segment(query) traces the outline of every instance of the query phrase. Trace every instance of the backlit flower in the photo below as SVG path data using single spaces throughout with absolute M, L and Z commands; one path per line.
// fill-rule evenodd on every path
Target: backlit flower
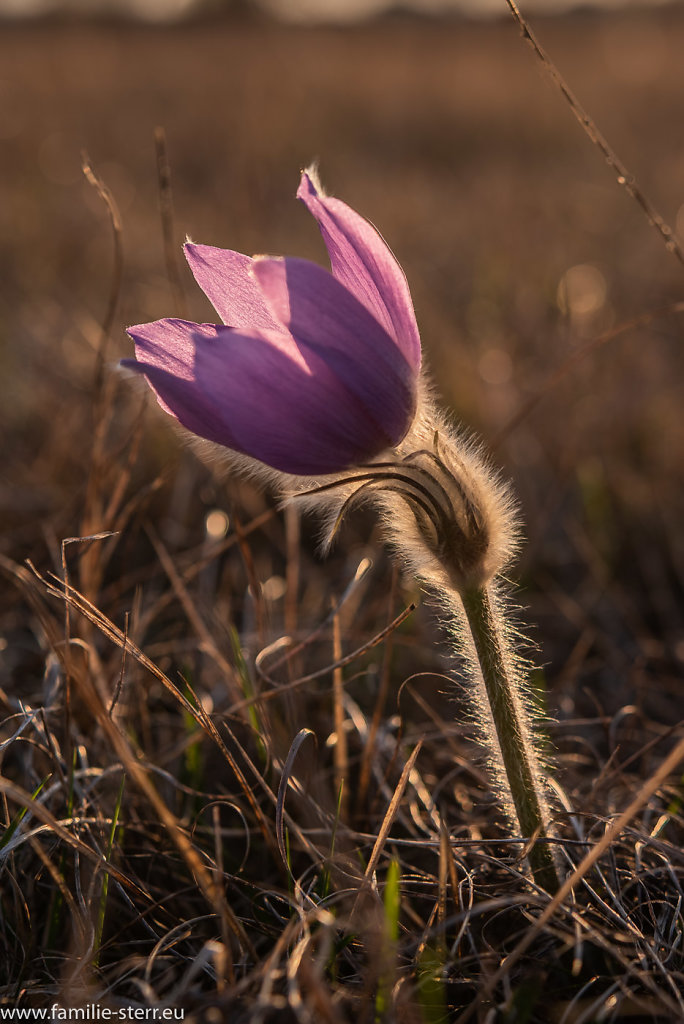
M 250 257 L 234 251 L 187 243 L 184 252 L 197 282 L 212 303 L 223 325 L 199 324 L 171 318 L 129 328 L 137 358 L 123 363 L 146 376 L 162 408 L 195 434 L 285 472 L 300 475 L 331 474 L 373 458 L 399 444 L 414 419 L 420 359 L 420 341 L 407 282 L 399 264 L 377 230 L 345 204 L 324 194 L 310 172 L 304 172 L 297 194 L 318 222 L 330 258 L 331 272 L 305 259 Z

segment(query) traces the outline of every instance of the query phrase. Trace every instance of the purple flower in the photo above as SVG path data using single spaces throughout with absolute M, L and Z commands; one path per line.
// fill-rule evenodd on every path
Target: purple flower
M 333 473 L 372 458 L 401 442 L 414 417 L 420 358 L 420 340 L 407 282 L 399 264 L 377 231 L 343 202 L 324 195 L 304 171 L 297 194 L 317 220 L 329 254 L 332 273 L 304 259 L 255 257 L 204 245 L 186 244 L 184 252 L 196 280 L 211 302 L 224 325 L 198 324 L 172 318 L 132 327 L 128 331 L 135 343 L 136 360 L 123 360 L 124 365 L 145 375 L 162 408 L 195 434 L 290 474 L 309 475 Z

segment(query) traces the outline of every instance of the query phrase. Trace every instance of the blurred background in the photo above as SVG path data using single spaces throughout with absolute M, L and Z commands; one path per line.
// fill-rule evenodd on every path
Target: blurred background
M 284 20 L 296 22 L 351 22 L 370 18 L 389 11 L 410 12 L 432 16 L 458 12 L 477 17 L 500 16 L 502 12 L 501 0 L 0 0 L 0 15 L 20 18 L 43 15 L 47 12 L 63 13 L 70 12 L 88 16 L 114 14 L 155 21 L 166 21 L 193 16 L 220 15 L 254 7 L 271 13 Z M 525 11 L 558 13 L 576 8 L 596 8 L 613 9 L 636 5 L 634 0 L 530 0 L 525 5 Z M 663 6 L 669 0 L 641 0 L 640 8 Z
M 114 244 L 106 207 L 81 170 L 83 151 L 114 197 L 122 219 L 123 274 L 105 357 L 115 389 L 107 443 L 114 475 L 139 411 L 141 392 L 116 373 L 117 358 L 131 353 L 124 326 L 184 311 L 190 319 L 211 320 L 213 313 L 180 262 L 182 301 L 169 282 L 160 208 L 155 129 L 164 128 L 173 190 L 175 252 L 184 238 L 245 251 L 295 254 L 325 262 L 317 227 L 294 197 L 301 167 L 316 159 L 326 187 L 379 226 L 408 274 L 426 354 L 442 398 L 460 421 L 483 436 L 520 499 L 527 540 L 516 568 L 556 714 L 634 706 L 663 723 L 681 716 L 683 540 L 682 316 L 672 308 L 682 297 L 682 269 L 610 172 L 525 44 L 501 0 L 401 4 L 264 0 L 258 4 L 148 0 L 114 3 L 1 0 L 0 55 L 0 417 L 4 454 L 0 480 L 0 553 L 58 569 L 60 539 L 113 525 L 82 518 L 91 454 L 96 356 L 112 284 Z M 538 1 L 524 5 L 544 46 L 656 207 L 684 235 L 684 14 L 682 5 L 601 3 L 551 15 L 568 4 Z M 210 510 L 225 503 L 225 493 L 150 404 L 127 491 L 134 495 L 160 474 L 164 485 L 135 521 L 160 523 L 172 552 L 201 544 Z M 158 571 L 148 545 L 126 526 L 108 571 L 112 580 L 149 559 L 148 579 Z M 269 545 L 256 559 L 262 579 L 283 573 L 281 557 Z M 347 527 L 340 550 L 368 543 L 372 526 L 363 520 Z M 3 606 L 4 636 L 16 639 L 23 628 L 11 593 Z M 267 507 L 267 500 L 245 488 L 231 493 L 252 515 Z M 547 391 L 557 370 L 595 339 L 597 346 Z M 112 616 L 133 600 L 123 584 L 110 593 Z M 512 418 L 538 394 L 541 400 L 513 427 Z M 304 534 L 311 566 L 316 564 L 313 539 Z M 477 20 L 463 12 L 501 15 Z

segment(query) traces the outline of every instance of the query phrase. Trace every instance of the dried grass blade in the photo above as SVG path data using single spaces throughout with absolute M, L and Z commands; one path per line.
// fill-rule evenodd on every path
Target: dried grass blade
M 39 573 L 29 561 L 29 567 L 38 581 L 46 588 L 48 593 L 62 600 L 67 601 L 97 626 L 104 635 L 131 655 L 158 680 L 174 697 L 187 713 L 191 715 L 216 744 L 233 771 L 253 811 L 266 842 L 271 846 L 272 842 L 269 826 L 261 808 L 257 802 L 244 774 L 227 747 L 210 717 L 206 713 L 198 699 L 194 704 L 183 693 L 148 657 L 91 602 L 72 587 L 66 593 L 58 579 L 53 582 Z
M 271 672 L 291 661 L 316 640 L 332 622 L 334 618 L 353 595 L 372 567 L 372 562 L 367 558 L 362 558 L 352 579 L 337 602 L 332 607 L 329 615 L 298 644 L 290 647 L 291 637 L 281 637 L 276 642 L 263 649 L 256 657 L 256 669 L 259 673 L 259 667 L 264 658 L 275 649 L 279 650 L 284 646 L 289 648 L 286 654 L 280 658 L 271 665 Z
M 278 848 L 284 865 L 289 875 L 295 881 L 288 859 L 285 839 L 284 822 L 284 813 L 286 793 L 291 779 L 295 759 L 304 741 L 310 736 L 316 741 L 315 733 L 311 729 L 303 728 L 296 736 L 290 748 L 282 773 L 277 795 L 276 808 L 276 828 Z
M 81 944 L 85 943 L 88 930 L 88 924 L 81 909 L 75 900 L 62 874 L 49 857 L 36 837 L 34 836 L 28 840 L 31 848 L 37 856 L 54 882 L 63 900 L 70 912 Z
M 340 810 L 343 819 L 347 819 L 348 791 L 349 770 L 347 740 L 345 729 L 344 696 L 344 682 L 342 669 L 339 665 L 333 671 L 333 695 L 335 739 L 334 754 L 335 778 L 335 790 L 339 794 Z M 342 659 L 342 648 L 340 618 L 338 613 L 333 620 L 333 656 L 336 663 Z
M 105 205 L 109 216 L 113 235 L 114 259 L 111 287 L 106 312 L 102 322 L 100 339 L 97 356 L 95 380 L 95 395 L 98 400 L 102 388 L 103 372 L 107 344 L 113 325 L 121 290 L 123 271 L 123 261 L 122 222 L 118 207 L 110 189 L 95 173 L 87 154 L 82 152 L 82 171 L 87 181 L 96 191 Z
M 375 871 L 396 815 L 408 781 L 422 746 L 422 739 L 416 745 L 405 765 L 398 782 L 379 831 L 353 908 L 352 915 L 356 912 L 359 902 Z
M 288 683 L 280 684 L 276 680 L 269 676 L 259 667 L 259 674 L 275 688 L 270 691 L 265 691 L 250 700 L 245 700 L 231 707 L 231 713 L 239 710 L 248 703 L 275 698 L 287 691 L 324 676 L 328 675 L 337 668 L 342 668 L 351 663 L 379 644 L 404 621 L 412 614 L 416 607 L 415 603 L 410 603 L 391 623 L 372 638 L 354 651 L 330 665 Z
M 208 628 L 200 615 L 194 602 L 191 597 L 183 580 L 166 548 L 153 530 L 148 529 L 148 535 L 158 558 L 168 578 L 189 622 L 200 641 L 202 647 L 226 676 L 235 692 L 240 692 L 240 688 L 236 681 L 234 668 L 219 650 Z
M 372 716 L 362 754 L 357 801 L 357 808 L 360 812 L 365 802 L 370 780 L 372 759 L 375 753 L 375 744 L 382 720 L 385 704 L 389 690 L 392 649 L 392 634 L 388 634 L 385 646 L 380 673 L 380 683 Z M 391 617 L 399 581 L 399 570 L 395 563 L 392 570 L 388 608 L 388 616 Z
M 0 792 L 27 810 L 53 833 L 74 850 L 96 864 L 124 887 L 146 901 L 153 902 L 151 896 L 119 870 L 104 859 L 101 854 L 73 835 L 37 800 L 32 797 L 30 793 L 0 774 Z M 15 847 L 16 839 L 8 845 L 8 852 Z
M 169 810 L 157 791 L 143 762 L 141 752 L 134 749 L 109 715 L 91 680 L 82 673 L 74 674 L 74 680 L 84 701 L 89 707 L 122 763 L 126 772 L 149 803 L 185 861 L 208 902 L 221 922 L 225 919 L 243 947 L 251 955 L 255 955 L 252 945 L 241 923 L 227 902 L 223 891 L 209 871 L 175 815 Z

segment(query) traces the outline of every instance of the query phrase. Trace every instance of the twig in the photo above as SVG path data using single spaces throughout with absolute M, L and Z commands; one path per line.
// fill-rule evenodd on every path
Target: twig
M 672 253 L 681 265 L 684 266 L 684 252 L 680 246 L 672 229 L 656 210 L 640 188 L 636 180 L 629 172 L 602 134 L 593 120 L 582 106 L 555 65 L 544 51 L 521 14 L 514 0 L 505 0 L 524 37 L 532 48 L 547 74 L 558 88 L 570 107 L 574 115 L 592 142 L 599 150 L 607 163 L 616 176 L 617 181 L 638 204 L 646 216 L 650 225 L 659 233 L 668 252 Z

